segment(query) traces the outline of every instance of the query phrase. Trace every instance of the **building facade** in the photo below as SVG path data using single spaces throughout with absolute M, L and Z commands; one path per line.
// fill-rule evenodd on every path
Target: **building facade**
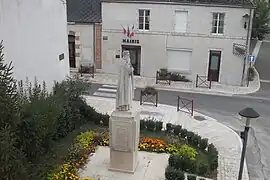
M 3 40 L 4 50 L 4 59 L 8 62 L 12 61 L 14 68 L 14 75 L 16 79 L 25 81 L 27 77 L 32 83 L 36 77 L 38 81 L 45 81 L 49 89 L 54 85 L 54 81 L 60 81 L 65 79 L 69 74 L 69 61 L 68 52 L 67 29 L 67 25 L 66 4 L 64 0 L 15 0 L 1 0 L 0 7 L 0 41 Z
M 163 1 L 150 1 L 152 2 L 133 0 L 104 0 L 102 3 L 102 34 L 103 38 L 102 45 L 102 70 L 111 73 L 117 73 L 117 63 L 123 50 L 129 50 L 131 55 L 131 59 L 134 69 L 134 74 L 149 77 L 155 77 L 156 71 L 162 68 L 166 68 L 170 71 L 179 73 L 194 81 L 197 75 L 206 76 L 213 81 L 225 84 L 237 85 L 241 85 L 246 66 L 245 58 L 248 52 L 251 21 L 249 17 L 253 17 L 253 4 L 247 0 L 239 1 L 219 1 L 215 4 L 204 1 L 186 1 L 182 4 L 180 0 Z
M 80 67 L 80 65 L 86 66 L 90 66 L 95 65 L 95 68 L 100 69 L 101 67 L 101 27 L 102 29 L 101 20 L 101 4 L 100 0 L 67 0 L 67 7 L 68 29 L 69 54 L 70 64 L 70 69 L 76 69 Z

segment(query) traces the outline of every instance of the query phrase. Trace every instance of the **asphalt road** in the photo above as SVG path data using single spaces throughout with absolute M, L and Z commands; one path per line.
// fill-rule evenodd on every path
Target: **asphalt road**
M 256 59 L 255 66 L 260 75 L 260 79 L 265 80 L 270 80 L 270 72 L 269 74 L 270 60 L 269 54 L 270 46 L 270 41 L 268 40 L 264 40 L 262 44 L 259 51 L 258 55 Z
M 177 96 L 190 99 L 194 99 L 195 103 L 195 111 L 199 112 L 212 117 L 231 128 L 237 132 L 243 131 L 244 127 L 244 120 L 239 117 L 238 112 L 242 109 L 248 106 L 253 108 L 260 113 L 260 117 L 252 122 L 252 127 L 249 134 L 249 138 L 247 152 L 247 162 L 251 180 L 269 180 L 270 174 L 270 152 L 269 154 L 270 147 L 270 104 L 270 84 L 268 89 L 264 89 L 252 95 L 245 96 L 239 97 L 238 96 L 232 97 L 225 97 L 221 96 L 207 95 L 187 93 L 172 92 L 168 91 L 159 91 L 159 103 L 171 105 L 176 106 L 177 102 Z M 102 86 L 94 83 L 90 90 L 90 95 L 97 91 L 97 89 Z M 140 89 L 136 89 L 135 94 L 135 99 L 139 101 L 139 95 Z

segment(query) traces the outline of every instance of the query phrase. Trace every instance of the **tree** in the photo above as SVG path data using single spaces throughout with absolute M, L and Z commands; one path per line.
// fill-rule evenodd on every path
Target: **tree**
M 18 96 L 16 82 L 12 75 L 12 71 L 13 67 L 11 63 L 7 64 L 4 61 L 3 49 L 2 40 L 0 43 L 0 179 L 11 180 L 23 179 L 27 179 L 27 164 L 25 156 L 18 143 L 18 137 L 16 133 L 19 121 L 19 98 Z
M 255 0 L 255 2 L 254 2 L 256 6 L 254 13 L 253 21 L 252 34 L 252 38 L 259 38 L 257 39 L 262 40 L 264 39 L 266 35 L 270 33 L 270 29 L 269 25 L 270 21 L 270 6 L 268 2 L 264 0 Z

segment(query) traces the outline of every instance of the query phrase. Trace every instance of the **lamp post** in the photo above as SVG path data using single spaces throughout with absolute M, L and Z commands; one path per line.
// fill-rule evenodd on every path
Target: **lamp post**
M 253 108 L 249 108 L 249 107 L 240 111 L 239 114 L 241 117 L 245 117 L 246 118 L 246 122 L 245 127 L 243 134 L 243 136 L 241 132 L 241 138 L 243 138 L 243 145 L 241 157 L 240 163 L 240 167 L 239 171 L 238 180 L 242 180 L 242 176 L 244 163 L 245 156 L 247 143 L 248 137 L 248 133 L 250 126 L 250 120 L 256 118 L 258 118 L 260 116 Z

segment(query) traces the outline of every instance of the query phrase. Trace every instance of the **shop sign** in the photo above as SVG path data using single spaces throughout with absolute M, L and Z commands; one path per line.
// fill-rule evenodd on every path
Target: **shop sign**
M 135 44 L 139 44 L 139 40 L 133 39 L 123 39 L 122 42 L 125 43 Z

